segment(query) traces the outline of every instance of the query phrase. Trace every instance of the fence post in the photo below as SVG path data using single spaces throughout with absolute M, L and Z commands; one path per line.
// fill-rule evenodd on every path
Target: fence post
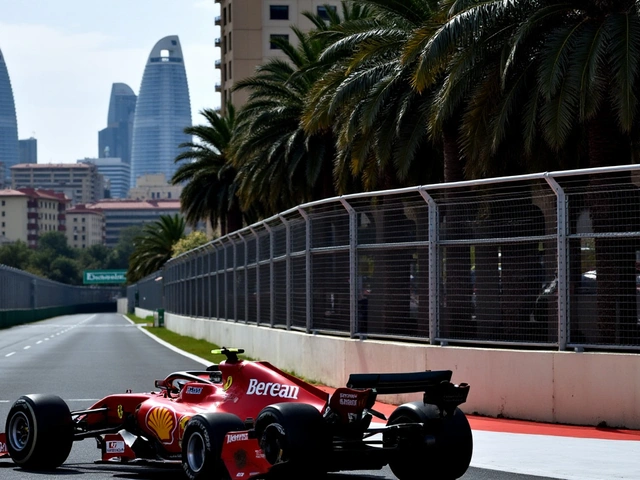
M 439 248 L 438 244 L 439 236 L 439 227 L 438 219 L 439 213 L 437 204 L 433 197 L 422 188 L 418 191 L 428 205 L 428 224 L 429 277 L 429 341 L 432 345 L 436 343 L 438 329 L 439 307 L 439 299 L 440 295 L 439 286 Z
M 292 300 L 291 289 L 291 248 L 290 225 L 289 221 L 279 214 L 279 218 L 285 226 L 285 243 L 286 241 L 285 250 L 285 297 L 286 319 L 286 324 L 287 330 L 290 330 L 292 322 L 291 317 L 291 304 Z
M 357 321 L 358 311 L 358 289 L 357 266 L 357 215 L 355 209 L 341 196 L 340 201 L 348 213 L 349 217 L 349 267 L 350 313 L 350 334 L 351 338 L 355 337 L 359 330 L 360 326 Z
M 558 315 L 558 350 L 565 350 L 567 345 L 567 326 L 568 318 L 567 314 L 568 306 L 568 250 L 567 246 L 568 238 L 568 219 L 567 210 L 568 206 L 565 192 L 555 179 L 548 174 L 545 174 L 545 179 L 555 194 L 557 205 L 557 265 L 558 285 L 557 289 Z
M 270 290 L 270 300 L 269 323 L 272 328 L 275 322 L 275 299 L 274 278 L 275 274 L 274 269 L 274 236 L 272 228 L 266 223 L 264 223 L 265 228 L 269 234 L 269 260 L 270 276 L 269 280 Z
M 259 236 L 253 227 L 249 227 L 255 239 L 256 245 L 256 271 L 255 275 L 256 279 L 255 283 L 256 297 L 256 325 L 260 324 L 261 313 L 260 302 L 261 304 L 260 297 L 260 241 Z
M 298 206 L 298 211 L 304 220 L 305 222 L 305 300 L 306 332 L 310 334 L 312 327 L 312 263 L 311 250 L 312 246 L 311 237 L 311 224 L 310 219 L 306 211 L 299 207 Z
M 248 299 L 249 295 L 248 288 L 248 246 L 246 238 L 242 234 L 241 232 L 238 232 L 238 235 L 242 241 L 244 246 L 244 299 L 244 317 L 245 323 L 248 323 Z

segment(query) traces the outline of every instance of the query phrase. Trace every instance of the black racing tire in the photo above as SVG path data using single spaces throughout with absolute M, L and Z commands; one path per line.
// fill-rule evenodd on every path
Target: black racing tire
M 73 420 L 68 406 L 60 397 L 53 395 L 33 394 L 20 397 L 12 406 L 7 417 L 5 428 L 8 449 L 11 459 L 18 465 L 27 470 L 52 470 L 63 464 L 68 457 L 73 443 Z
M 404 423 L 424 423 L 424 434 L 435 437 L 435 442 L 432 446 L 428 444 L 403 446 L 389 462 L 389 466 L 396 477 L 401 480 L 417 478 L 416 472 L 424 471 L 424 476 L 441 480 L 453 480 L 462 477 L 469 467 L 471 461 L 473 449 L 473 440 L 471 428 L 465 415 L 459 408 L 455 408 L 454 415 L 441 417 L 439 409 L 433 405 L 423 404 L 423 402 L 411 402 L 400 406 L 392 413 L 388 420 L 387 425 L 394 425 Z
M 275 404 L 265 407 L 256 418 L 255 425 L 256 436 L 268 462 L 274 465 L 274 470 L 284 477 L 298 473 L 303 469 L 307 472 L 315 472 L 315 477 L 321 477 L 326 474 L 328 453 L 330 448 L 330 439 L 322 415 L 316 408 L 309 404 L 288 402 Z
M 229 476 L 221 457 L 223 443 L 226 434 L 233 431 L 246 430 L 245 424 L 235 415 L 227 413 L 207 413 L 197 415 L 191 418 L 186 426 L 182 442 L 182 468 L 187 477 L 191 480 L 227 480 Z

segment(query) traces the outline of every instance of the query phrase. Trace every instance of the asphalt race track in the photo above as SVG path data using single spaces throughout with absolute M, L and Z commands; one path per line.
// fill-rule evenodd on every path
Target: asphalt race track
M 86 314 L 61 317 L 0 331 L 0 429 L 4 431 L 4 423 L 11 404 L 21 395 L 32 393 L 51 393 L 62 397 L 72 409 L 80 409 L 107 395 L 131 390 L 141 392 L 153 390 L 154 380 L 163 378 L 172 371 L 201 369 L 203 364 L 200 359 L 180 353 L 160 343 L 120 314 Z M 474 430 L 474 456 L 471 469 L 461 478 L 465 480 L 535 480 L 552 479 L 583 480 L 640 479 L 640 432 L 610 432 L 533 424 L 472 418 L 471 423 Z M 99 452 L 92 438 L 74 444 L 70 457 L 60 470 L 46 474 L 22 471 L 7 459 L 0 460 L 0 480 L 28 480 L 84 478 L 93 480 L 114 479 L 181 479 L 180 470 L 144 465 L 97 464 Z M 391 470 L 330 474 L 329 479 L 394 479 Z M 430 478 L 427 472 L 417 477 Z

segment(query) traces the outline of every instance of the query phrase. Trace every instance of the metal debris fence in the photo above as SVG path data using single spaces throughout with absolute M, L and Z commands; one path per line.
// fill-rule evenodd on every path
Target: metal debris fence
M 553 172 L 349 195 L 302 205 L 218 239 L 169 261 L 162 271 L 128 289 L 151 292 L 146 308 L 161 308 L 175 314 L 355 338 L 393 339 L 442 344 L 506 345 L 564 349 L 584 348 L 636 350 L 640 348 L 640 165 Z
M 114 302 L 121 291 L 121 287 L 85 286 L 77 286 L 69 285 L 42 278 L 24 271 L 0 264 L 0 311 L 33 310 L 55 307 L 61 307 Z

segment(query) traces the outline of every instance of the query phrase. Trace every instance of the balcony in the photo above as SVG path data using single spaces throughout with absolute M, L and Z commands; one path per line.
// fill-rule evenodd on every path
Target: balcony
M 214 42 L 214 46 L 217 47 L 221 47 L 221 38 L 219 37 L 217 38 L 215 38 Z
M 220 59 L 216 59 L 214 62 L 214 65 L 216 69 L 221 69 L 222 61 Z
M 220 26 L 222 22 L 221 16 L 216 16 L 214 20 L 216 26 Z
M 222 86 L 220 82 L 216 82 L 215 85 L 215 91 L 217 92 L 221 92 L 222 90 Z

